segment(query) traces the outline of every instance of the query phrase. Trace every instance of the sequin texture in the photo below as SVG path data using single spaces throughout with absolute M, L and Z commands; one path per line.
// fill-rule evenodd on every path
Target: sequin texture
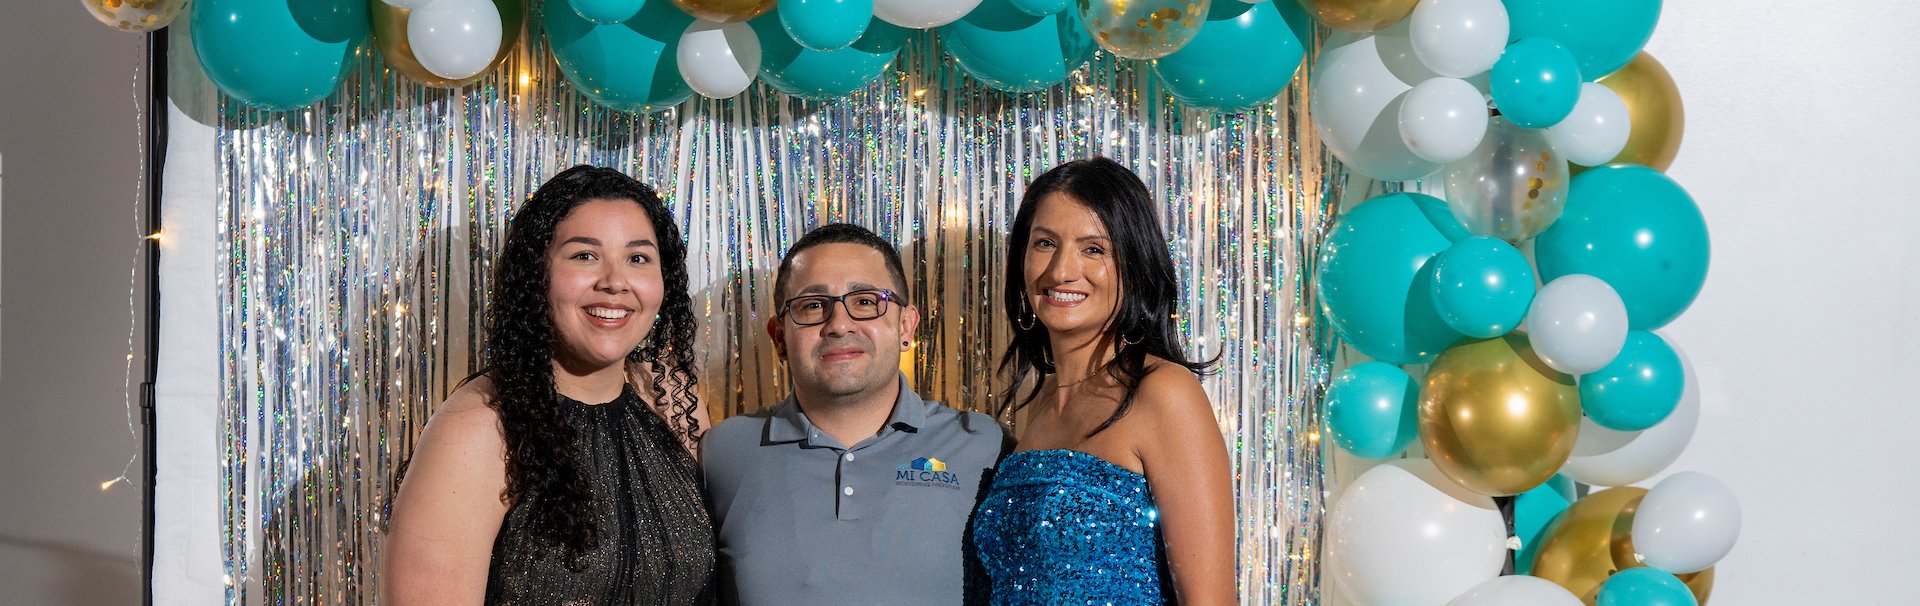
M 1036 450 L 1011 453 L 1000 465 L 991 488 L 978 508 L 973 537 L 991 586 L 992 605 L 1081 604 L 1108 606 L 1163 604 L 1162 588 L 1169 580 L 1164 545 L 1159 532 L 1157 511 L 1145 477 L 1092 455 L 1070 450 Z
M 509 510 L 495 545 L 487 592 L 487 604 L 640 604 L 670 606 L 706 603 L 711 594 L 714 566 L 713 529 L 699 493 L 696 465 L 658 414 L 649 409 L 629 387 L 613 402 L 591 406 L 560 396 L 558 404 L 569 407 L 580 455 L 589 475 L 600 538 L 598 546 L 585 554 L 586 570 L 575 573 L 566 568 L 565 559 L 528 527 L 535 495 L 522 496 Z

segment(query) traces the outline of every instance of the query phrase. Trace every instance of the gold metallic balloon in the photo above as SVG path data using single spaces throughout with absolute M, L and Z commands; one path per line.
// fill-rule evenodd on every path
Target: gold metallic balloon
M 725 23 L 746 21 L 770 11 L 776 5 L 776 0 L 672 0 L 673 4 L 684 12 L 702 20 Z
M 379 0 L 370 0 L 369 7 L 374 41 L 387 64 L 411 80 L 430 86 L 445 88 L 457 88 L 478 80 L 490 72 L 509 56 L 519 38 L 526 16 L 526 0 L 493 0 L 502 19 L 502 40 L 499 50 L 486 69 L 471 77 L 458 80 L 445 78 L 431 72 L 421 65 L 411 49 L 407 34 L 407 24 L 411 9 L 398 8 Z
M 1297 0 L 1298 4 L 1317 20 L 1335 29 L 1356 32 L 1370 32 L 1379 30 L 1395 24 L 1406 18 L 1417 4 L 1417 0 Z
M 1536 552 L 1531 575 L 1554 582 L 1593 606 L 1600 587 L 1611 575 L 1620 570 L 1643 566 L 1634 555 L 1631 540 L 1631 530 L 1635 509 L 1648 490 L 1643 488 L 1627 486 L 1600 491 L 1574 502 L 1572 506 L 1553 520 L 1541 534 L 1542 542 Z M 1692 592 L 1700 604 L 1706 604 L 1713 586 L 1714 568 L 1709 568 L 1698 572 L 1677 576 Z
M 1672 164 L 1682 140 L 1684 128 L 1684 110 L 1679 91 L 1671 76 L 1660 63 L 1647 53 L 1642 52 L 1623 68 L 1595 81 L 1613 91 L 1627 104 L 1630 120 L 1630 135 L 1622 151 L 1611 162 L 1640 164 L 1664 171 Z
M 1174 52 L 1189 43 L 1204 24 L 1211 0 L 1075 0 L 1078 13 L 1088 32 L 1101 47 L 1120 57 L 1144 60 L 1158 59 Z
M 1563 465 L 1572 451 L 1582 414 L 1573 377 L 1547 367 L 1534 352 L 1525 334 L 1516 331 L 1500 338 L 1461 341 L 1440 354 L 1429 368 L 1421 395 L 1418 419 L 1420 437 L 1428 455 L 1446 476 L 1467 489 L 1490 496 L 1516 495 L 1545 482 Z
M 187 0 L 82 0 L 83 4 L 95 18 L 110 27 L 129 32 L 146 32 L 166 27 L 178 16 Z

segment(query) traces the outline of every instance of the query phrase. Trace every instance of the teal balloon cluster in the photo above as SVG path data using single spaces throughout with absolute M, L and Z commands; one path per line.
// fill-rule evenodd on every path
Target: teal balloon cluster
M 1062 11 L 1036 16 L 1010 0 L 984 0 L 974 10 L 961 19 L 938 28 L 938 37 L 946 52 L 970 76 L 995 89 L 1021 93 L 1041 90 L 1058 84 L 1090 58 L 1097 45 L 1086 35 L 1077 13 Z
M 1547 282 L 1568 274 L 1585 274 L 1599 278 L 1615 289 L 1627 309 L 1630 329 L 1649 330 L 1665 326 L 1691 305 L 1705 282 L 1709 261 L 1709 239 L 1704 217 L 1689 194 L 1670 178 L 1656 170 L 1640 165 L 1616 164 L 1587 170 L 1573 179 L 1563 215 L 1536 239 L 1535 253 L 1541 278 Z
M 1592 81 L 1618 70 L 1632 60 L 1650 39 L 1661 11 L 1662 0 L 1503 0 L 1510 22 L 1509 35 L 1512 40 L 1542 38 L 1554 40 L 1569 50 L 1585 80 Z
M 1315 283 L 1317 299 L 1336 332 L 1348 343 L 1375 360 L 1399 364 L 1425 363 L 1463 336 L 1444 321 L 1433 303 L 1434 257 L 1470 235 L 1454 218 L 1443 201 L 1419 193 L 1399 193 L 1366 200 L 1348 211 L 1333 228 L 1323 245 Z
M 1490 338 L 1503 335 L 1517 327 L 1525 317 L 1537 289 L 1534 271 L 1524 255 L 1510 244 L 1492 237 L 1478 236 L 1456 243 L 1436 258 L 1432 294 L 1436 309 L 1448 326 L 1469 337 Z
M 871 16 L 861 36 L 846 47 L 823 51 L 803 46 L 785 33 L 781 6 L 777 4 L 774 10 L 749 22 L 759 37 L 762 49 L 760 79 L 780 92 L 809 99 L 822 100 L 837 98 L 864 88 L 885 72 L 894 60 L 905 41 L 907 31 Z
M 1620 431 L 1639 431 L 1651 428 L 1667 418 L 1679 404 L 1684 389 L 1684 373 L 1678 353 L 1663 339 L 1652 332 L 1633 330 L 1628 332 L 1624 345 L 1613 361 L 1596 372 L 1580 376 L 1579 383 L 1581 404 L 1586 416 L 1601 426 Z
M 1292 80 L 1304 56 L 1304 44 L 1278 5 L 1285 0 L 1249 4 L 1229 1 L 1211 3 L 1205 22 L 1192 40 L 1178 50 L 1153 62 L 1154 73 L 1176 99 L 1191 106 L 1222 112 L 1243 112 L 1271 102 Z M 1296 12 L 1295 20 L 1305 16 Z
M 780 24 L 793 41 L 806 49 L 818 51 L 832 51 L 850 46 L 864 35 L 873 16 L 874 0 L 779 0 L 776 4 Z
M 1669 572 L 1650 567 L 1643 566 L 1630 568 L 1616 572 L 1601 585 L 1595 597 L 1595 606 L 1698 606 L 1699 602 L 1685 583 Z
M 1571 52 L 1554 40 L 1543 38 L 1529 38 L 1510 44 L 1490 71 L 1490 92 L 1503 117 L 1523 128 L 1540 129 L 1559 123 L 1571 113 L 1580 96 L 1581 74 L 1576 60 Z
M 1418 388 L 1411 376 L 1403 370 L 1390 364 L 1374 361 L 1355 365 L 1342 372 L 1329 386 L 1326 398 L 1329 433 L 1338 446 L 1359 457 L 1371 459 L 1385 459 L 1399 454 L 1417 435 Z
M 645 0 L 637 12 L 625 21 L 613 24 L 600 24 L 583 17 L 567 4 L 571 0 L 550 0 L 541 4 L 540 16 L 550 48 L 568 81 L 576 90 L 596 103 L 618 110 L 637 113 L 661 111 L 681 103 L 693 95 L 693 90 L 680 75 L 676 56 L 680 36 L 694 20 L 667 0 Z
M 304 0 L 297 2 L 245 0 L 199 0 L 190 7 L 191 36 L 204 72 L 224 93 L 252 107 L 276 112 L 306 107 L 330 95 L 356 60 L 370 34 L 366 0 Z

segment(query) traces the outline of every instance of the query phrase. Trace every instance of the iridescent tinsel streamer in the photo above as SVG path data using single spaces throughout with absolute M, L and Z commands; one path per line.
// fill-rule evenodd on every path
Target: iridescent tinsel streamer
M 1102 55 L 1061 86 L 1023 96 L 988 91 L 946 64 L 931 34 L 918 33 L 881 81 L 846 98 L 819 103 L 786 97 L 762 86 L 725 101 L 697 99 L 665 113 L 637 117 L 596 107 L 572 91 L 536 35 L 487 79 L 460 92 L 423 88 L 367 57 L 333 96 L 308 110 L 266 115 L 223 99 L 219 141 L 222 336 L 224 521 L 229 603 L 365 603 L 373 597 L 383 520 L 400 468 L 434 404 L 477 367 L 492 259 L 514 210 L 547 176 L 579 162 L 615 166 L 660 189 L 689 240 L 694 306 L 709 319 L 698 336 L 704 393 L 718 417 L 751 410 L 784 396 L 786 383 L 764 331 L 772 273 L 784 248 L 809 228 L 833 220 L 864 224 L 900 245 L 909 266 L 911 297 L 924 314 L 921 336 L 904 368 L 922 394 L 965 408 L 992 411 L 1007 386 L 992 378 L 1008 329 L 1000 300 L 1006 230 L 1026 182 L 1062 161 L 1101 153 L 1136 169 L 1165 205 L 1164 221 L 1184 291 L 1180 327 L 1200 358 L 1218 356 L 1219 372 L 1204 380 L 1234 457 L 1242 604 L 1316 604 L 1323 487 L 1317 411 L 1330 360 L 1305 281 L 1338 193 L 1331 167 L 1307 122 L 1304 87 L 1298 82 L 1273 105 L 1242 116 L 1216 116 L 1175 105 L 1144 67 Z

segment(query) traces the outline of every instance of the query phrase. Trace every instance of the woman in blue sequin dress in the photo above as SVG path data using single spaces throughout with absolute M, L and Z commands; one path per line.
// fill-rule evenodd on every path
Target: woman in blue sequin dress
M 1028 187 L 1010 231 L 1005 294 L 1014 336 L 1001 362 L 1013 382 L 1000 413 L 1020 415 L 1018 448 L 999 465 L 995 479 L 976 512 L 972 534 L 992 604 L 1230 604 L 1235 602 L 1234 521 L 1227 450 L 1198 376 L 1212 364 L 1188 360 L 1176 327 L 1179 289 L 1153 198 L 1135 174 L 1109 159 L 1097 158 L 1066 163 L 1040 176 Z

